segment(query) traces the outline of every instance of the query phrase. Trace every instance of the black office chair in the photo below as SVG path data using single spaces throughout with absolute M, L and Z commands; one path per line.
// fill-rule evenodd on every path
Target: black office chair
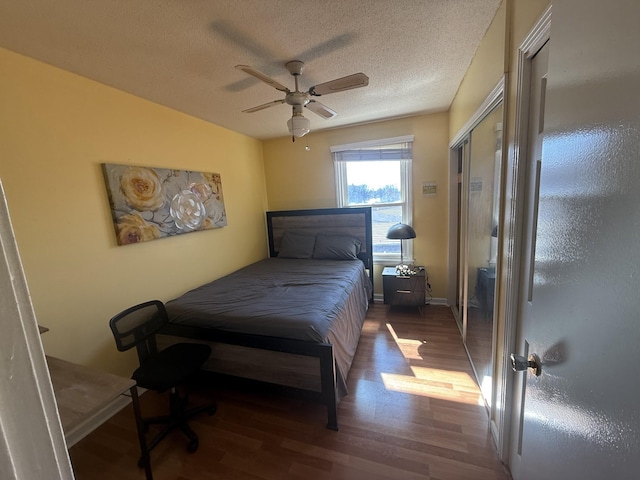
M 180 396 L 177 387 L 198 371 L 211 354 L 211 347 L 202 344 L 186 343 L 174 344 L 158 352 L 155 335 L 169 321 L 164 304 L 156 299 L 129 308 L 113 317 L 109 323 L 119 351 L 126 351 L 136 346 L 140 365 L 131 376 L 140 387 L 158 392 L 170 391 L 170 415 L 142 419 L 145 431 L 150 424 L 166 424 L 165 428 L 149 443 L 148 450 L 153 449 L 173 428 L 179 428 L 189 439 L 187 450 L 192 453 L 198 449 L 198 438 L 186 421 L 194 415 L 205 411 L 212 415 L 216 410 L 216 403 L 187 410 L 188 395 Z

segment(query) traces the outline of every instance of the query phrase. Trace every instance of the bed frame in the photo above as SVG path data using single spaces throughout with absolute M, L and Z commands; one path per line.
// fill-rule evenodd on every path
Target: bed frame
M 341 208 L 281 211 L 271 211 L 266 213 L 270 257 L 277 257 L 282 236 L 285 231 L 291 231 L 311 235 L 321 234 L 348 235 L 359 239 L 362 246 L 358 258 L 363 261 L 368 273 L 372 289 L 372 295 L 371 300 L 373 300 L 373 260 L 371 207 L 361 207 L 359 208 Z
M 339 235 L 350 235 L 359 239 L 362 245 L 361 251 L 358 255 L 364 264 L 371 282 L 371 301 L 373 301 L 373 273 L 372 240 L 371 207 L 347 208 L 277 211 L 268 211 L 266 215 L 270 257 L 276 257 L 284 231 L 292 231 L 313 235 L 321 233 Z M 327 428 L 338 431 L 336 375 L 333 347 L 331 343 L 313 343 L 302 341 L 256 335 L 242 334 L 218 331 L 204 332 L 199 330 L 196 338 L 218 344 L 223 344 L 232 350 L 236 347 L 246 347 L 285 354 L 290 354 L 317 359 L 319 366 L 319 393 L 313 385 L 287 385 L 307 390 L 315 391 L 321 401 L 327 407 Z M 184 325 L 170 324 L 164 332 L 168 335 L 193 339 L 197 329 Z M 288 383 L 278 381 L 277 376 L 265 381 L 280 384 Z M 236 376 L 246 376 L 238 372 Z M 246 355 L 237 355 L 237 359 Z M 313 370 L 313 359 L 310 366 Z

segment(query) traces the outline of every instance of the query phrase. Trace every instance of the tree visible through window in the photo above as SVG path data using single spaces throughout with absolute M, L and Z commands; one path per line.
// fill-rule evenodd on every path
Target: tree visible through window
M 381 262 L 394 262 L 399 260 L 400 244 L 399 240 L 389 240 L 385 237 L 389 227 L 397 223 L 411 223 L 410 193 L 410 173 L 413 136 L 331 147 L 335 164 L 338 207 L 372 206 L 373 248 L 374 259 Z M 408 240 L 405 244 L 405 255 L 410 258 L 412 254 L 412 242 Z

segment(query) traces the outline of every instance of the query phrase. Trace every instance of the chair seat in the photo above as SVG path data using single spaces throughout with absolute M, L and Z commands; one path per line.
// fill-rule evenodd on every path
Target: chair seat
M 140 387 L 161 392 L 170 389 L 198 371 L 210 355 L 211 349 L 208 345 L 189 343 L 177 343 L 159 352 L 134 371 L 132 377 Z

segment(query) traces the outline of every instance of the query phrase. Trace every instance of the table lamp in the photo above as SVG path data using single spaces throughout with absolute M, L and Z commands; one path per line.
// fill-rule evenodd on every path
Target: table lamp
M 399 239 L 401 248 L 401 263 L 395 268 L 398 269 L 404 267 L 403 254 L 403 240 L 409 239 L 416 238 L 416 234 L 414 229 L 409 225 L 401 223 L 398 223 L 389 228 L 387 233 L 386 238 L 391 239 Z

